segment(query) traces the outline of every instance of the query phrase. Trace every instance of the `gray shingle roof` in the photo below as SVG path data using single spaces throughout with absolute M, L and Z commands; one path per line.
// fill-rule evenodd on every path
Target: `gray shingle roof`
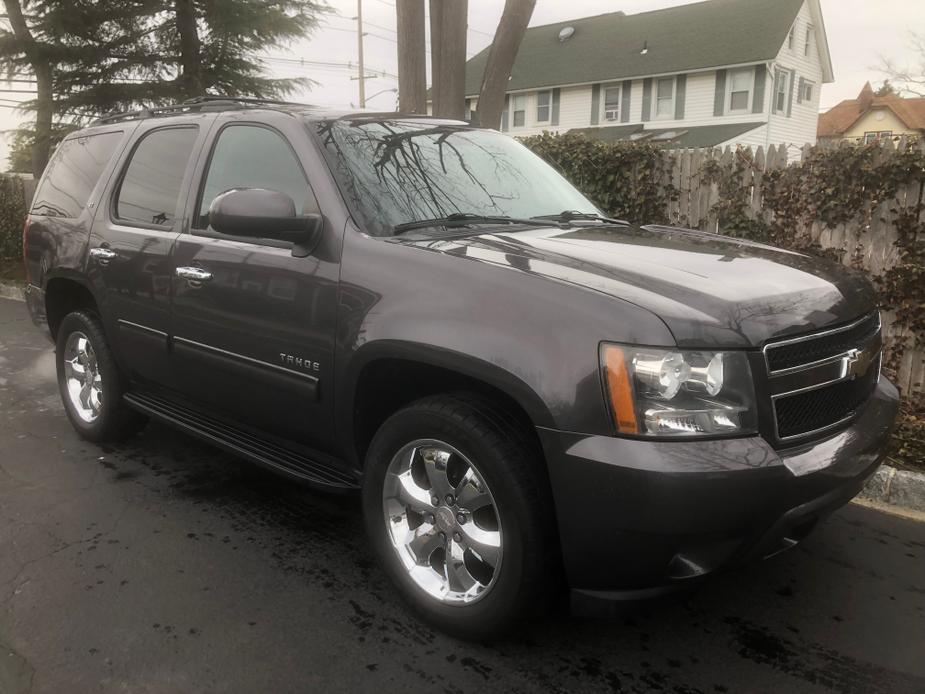
M 614 80 L 650 75 L 676 73 L 727 65 L 758 63 L 776 57 L 804 0 L 709 0 L 702 2 L 632 15 L 617 12 L 529 28 L 518 52 L 508 89 L 515 90 Z M 468 61 L 466 68 L 466 96 L 477 96 L 488 55 L 487 47 Z M 575 33 L 564 42 L 558 40 L 560 29 L 574 27 Z M 647 54 L 640 53 L 645 45 L 648 49 Z
M 763 125 L 763 121 L 749 123 L 724 123 L 715 125 L 653 129 L 643 129 L 643 124 L 633 125 L 580 128 L 568 130 L 569 134 L 581 134 L 593 139 L 609 142 L 630 139 L 631 135 L 646 133 L 646 141 L 660 144 L 669 149 L 712 147 L 734 139 Z M 660 141 L 652 139 L 666 133 L 678 133 L 669 140 Z

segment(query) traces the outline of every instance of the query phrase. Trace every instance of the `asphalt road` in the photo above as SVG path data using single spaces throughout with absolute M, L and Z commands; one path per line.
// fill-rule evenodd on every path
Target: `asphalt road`
M 331 497 L 302 489 L 157 424 L 128 444 L 107 448 L 79 441 L 66 420 L 54 384 L 51 344 L 29 322 L 23 303 L 0 301 L 0 693 L 352 691 L 543 692 L 925 692 L 925 525 L 852 505 L 841 511 L 801 546 L 771 561 L 716 578 L 694 595 L 629 607 L 618 617 L 600 620 L 574 619 L 561 610 L 528 632 L 491 646 L 462 643 L 420 625 L 405 610 L 372 560 L 362 532 L 357 497 Z

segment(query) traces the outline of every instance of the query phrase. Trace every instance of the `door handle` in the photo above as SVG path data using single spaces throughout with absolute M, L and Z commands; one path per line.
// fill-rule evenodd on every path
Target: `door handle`
M 176 276 L 186 280 L 191 287 L 197 288 L 201 286 L 203 282 L 211 280 L 213 276 L 211 272 L 199 267 L 191 266 L 189 267 L 177 267 L 175 271 Z
M 101 266 L 108 266 L 110 261 L 117 257 L 117 253 L 109 248 L 101 247 L 90 248 L 89 253 L 90 257 L 97 261 Z

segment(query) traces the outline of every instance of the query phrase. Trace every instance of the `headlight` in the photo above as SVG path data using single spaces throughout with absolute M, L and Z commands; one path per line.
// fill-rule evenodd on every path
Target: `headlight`
M 618 432 L 626 434 L 675 437 L 742 434 L 755 432 L 757 422 L 753 384 L 747 358 L 743 352 L 714 352 L 640 348 L 605 343 L 600 350 L 608 398 Z

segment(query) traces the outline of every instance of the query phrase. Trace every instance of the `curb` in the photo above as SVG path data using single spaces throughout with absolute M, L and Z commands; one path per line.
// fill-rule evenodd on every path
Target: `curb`
M 4 282 L 0 282 L 0 298 L 10 299 L 20 301 L 25 301 L 25 295 L 24 288 L 18 284 Z
M 901 470 L 885 464 L 879 468 L 859 495 L 860 498 L 921 512 L 925 512 L 925 473 Z

